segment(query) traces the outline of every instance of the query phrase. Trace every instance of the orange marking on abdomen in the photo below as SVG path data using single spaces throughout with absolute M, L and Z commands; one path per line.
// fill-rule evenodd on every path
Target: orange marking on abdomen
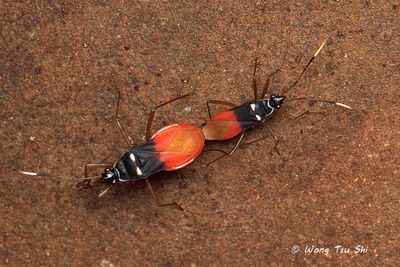
M 237 135 L 242 131 L 236 115 L 233 111 L 227 110 L 229 111 L 224 111 L 214 116 L 206 122 L 202 129 L 204 135 L 206 140 L 224 140 L 229 139 Z
M 159 154 L 159 159 L 165 166 L 167 171 L 179 169 L 184 167 L 191 163 L 196 158 L 197 158 L 204 148 L 205 142 L 204 136 L 200 128 L 190 124 L 175 124 L 163 128 L 153 135 L 153 138 L 156 146 L 156 150 Z

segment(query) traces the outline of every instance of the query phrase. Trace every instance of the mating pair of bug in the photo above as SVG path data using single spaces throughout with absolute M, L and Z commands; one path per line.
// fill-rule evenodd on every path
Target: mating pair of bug
M 294 83 L 280 94 L 266 98 L 270 80 L 269 76 L 259 98 L 258 96 L 256 79 L 257 61 L 256 57 L 253 74 L 253 83 L 254 99 L 239 106 L 229 102 L 217 100 L 208 100 L 207 104 L 209 119 L 200 127 L 190 124 L 172 124 L 161 129 L 151 136 L 151 128 L 156 110 L 170 103 L 188 96 L 186 95 L 170 100 L 153 108 L 150 113 L 146 128 L 145 143 L 138 145 L 134 145 L 119 121 L 120 92 L 118 92 L 118 98 L 116 116 L 116 124 L 127 144 L 128 148 L 119 160 L 113 164 L 85 164 L 85 177 L 81 178 L 68 177 L 46 173 L 38 173 L 19 171 L 23 174 L 35 176 L 47 176 L 78 180 L 81 181 L 76 185 L 79 187 L 92 189 L 93 182 L 107 185 L 106 189 L 97 195 L 101 198 L 113 185 L 119 182 L 125 182 L 135 180 L 145 180 L 157 206 L 165 206 L 174 205 L 180 208 L 177 203 L 160 203 L 148 179 L 152 175 L 161 171 L 172 171 L 186 167 L 200 155 L 204 149 L 206 140 L 225 140 L 240 135 L 238 141 L 230 153 L 222 150 L 207 150 L 211 151 L 220 151 L 222 155 L 205 164 L 198 166 L 188 166 L 194 168 L 207 166 L 216 161 L 226 156 L 232 155 L 241 143 L 247 130 L 255 127 L 265 122 L 266 118 L 272 115 L 276 109 L 280 108 L 285 99 L 285 94 L 295 86 L 308 67 L 324 46 L 324 42 L 309 61 Z M 209 104 L 217 104 L 229 106 L 230 108 L 211 117 Z M 88 177 L 89 169 L 106 168 L 100 176 Z M 321 100 L 315 100 L 344 107 L 350 109 L 347 105 L 333 101 Z M 269 131 L 276 141 L 274 149 L 278 143 L 278 139 L 271 128 L 267 125 Z M 249 143 L 261 140 L 267 136 L 264 136 Z M 305 98 L 297 98 L 289 100 L 296 100 Z M 306 114 L 307 111 L 298 116 Z

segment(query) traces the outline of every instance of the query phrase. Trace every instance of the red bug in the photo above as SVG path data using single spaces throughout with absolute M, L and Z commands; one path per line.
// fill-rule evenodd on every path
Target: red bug
M 309 61 L 295 82 L 286 90 L 281 94 L 276 95 L 272 94 L 269 98 L 265 98 L 270 82 L 269 76 L 259 99 L 257 93 L 256 73 L 257 65 L 257 59 L 256 57 L 253 75 L 253 82 L 254 100 L 245 103 L 238 106 L 230 102 L 217 100 L 212 100 L 206 101 L 210 119 L 206 121 L 202 128 L 206 140 L 224 140 L 232 138 L 240 134 L 242 134 L 234 148 L 229 154 L 232 154 L 240 144 L 246 131 L 264 123 L 267 117 L 271 116 L 275 110 L 280 108 L 286 97 L 284 94 L 294 87 L 303 75 L 307 68 L 322 49 L 327 41 L 325 41 Z M 223 111 L 211 117 L 209 103 L 227 105 L 232 107 L 231 109 Z M 352 109 L 352 108 L 344 104 L 332 101 L 322 100 L 312 100 L 336 105 L 347 108 Z M 276 141 L 275 149 L 278 142 L 277 138 L 270 127 L 267 125 L 268 129 Z M 298 117 L 311 112 L 307 111 L 296 117 Z M 251 142 L 257 141 L 266 137 L 265 136 Z M 291 100 L 306 99 L 304 98 L 297 98 Z
M 118 97 L 116 117 L 117 126 L 128 145 L 128 149 L 116 163 L 112 164 L 106 164 L 102 163 L 94 164 L 85 164 L 85 178 L 76 178 L 45 173 L 37 173 L 20 171 L 21 174 L 36 176 L 49 176 L 84 181 L 77 184 L 78 187 L 89 188 L 93 189 L 90 181 L 94 180 L 95 182 L 108 185 L 106 189 L 98 195 L 100 197 L 118 182 L 124 182 L 136 180 L 145 180 L 157 205 L 160 206 L 174 205 L 181 209 L 177 203 L 171 203 L 161 204 L 156 196 L 148 179 L 150 176 L 161 171 L 171 171 L 181 169 L 188 165 L 201 154 L 205 145 L 205 139 L 203 134 L 201 128 L 191 124 L 173 124 L 163 128 L 158 131 L 150 138 L 151 127 L 154 116 L 157 109 L 169 103 L 188 96 L 188 94 L 182 96 L 171 100 L 159 105 L 152 109 L 148 119 L 146 130 L 146 141 L 144 144 L 134 145 L 123 128 L 119 120 L 120 91 Z M 105 168 L 102 176 L 88 177 L 88 170 L 95 168 Z
M 154 174 L 161 171 L 171 171 L 180 169 L 190 164 L 196 158 L 200 155 L 205 145 L 205 138 L 200 128 L 191 124 L 173 124 L 163 128 L 158 131 L 150 138 L 151 127 L 155 112 L 159 108 L 169 103 L 188 96 L 188 94 L 168 101 L 152 109 L 148 120 L 146 134 L 146 143 L 138 145 L 133 145 L 130 139 L 120 124 L 117 116 L 117 124 L 128 145 L 128 150 L 122 155 L 121 159 L 114 164 L 112 168 L 106 169 L 101 178 L 102 182 L 110 183 L 123 182 L 133 180 L 145 179 Z

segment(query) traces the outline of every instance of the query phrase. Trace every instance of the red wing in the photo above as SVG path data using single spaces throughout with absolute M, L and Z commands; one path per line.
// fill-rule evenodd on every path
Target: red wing
M 203 149 L 205 140 L 201 129 L 191 124 L 174 124 L 166 127 L 157 132 L 153 137 L 156 145 L 156 150 L 159 154 L 159 159 L 165 166 L 167 171 L 179 169 L 184 167 L 191 163 L 196 158 L 197 158 Z
M 223 140 L 231 138 L 239 134 L 242 130 L 239 122 L 238 122 L 236 114 L 233 111 L 229 110 L 228 111 L 224 111 L 214 116 L 206 122 L 202 129 L 206 140 Z

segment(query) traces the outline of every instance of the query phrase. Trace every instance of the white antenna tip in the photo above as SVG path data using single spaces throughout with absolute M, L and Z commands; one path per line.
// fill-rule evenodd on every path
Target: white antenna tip
M 20 173 L 26 175 L 32 176 L 36 176 L 39 174 L 32 172 L 28 172 L 20 170 L 17 171 Z
M 314 57 L 318 57 L 317 56 L 326 44 L 327 43 L 327 39 L 326 39 L 316 52 L 314 55 Z
M 347 105 L 342 103 L 336 102 L 335 104 L 338 106 L 352 110 L 353 110 L 353 108 Z

